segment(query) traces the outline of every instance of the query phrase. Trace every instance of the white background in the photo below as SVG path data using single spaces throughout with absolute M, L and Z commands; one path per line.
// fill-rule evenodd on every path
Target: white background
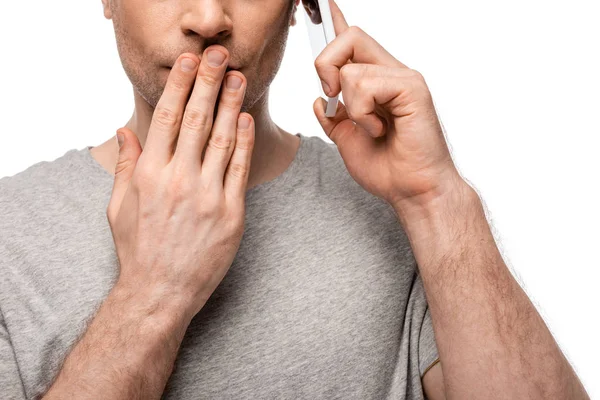
M 515 271 L 583 381 L 592 398 L 600 397 L 598 308 L 600 301 L 598 248 L 600 239 L 599 153 L 600 73 L 599 47 L 600 27 L 595 1 L 474 1 L 338 0 L 350 24 L 360 26 L 405 64 L 422 72 L 432 92 L 456 162 L 464 177 L 477 188 L 490 212 L 495 234 L 508 265 Z M 129 119 L 133 107 L 131 87 L 118 58 L 111 21 L 103 18 L 100 0 L 37 1 L 3 1 L 0 23 L 2 94 L 0 98 L 0 177 L 12 175 L 37 162 L 56 159 L 69 149 L 101 144 Z M 282 69 L 272 88 L 271 111 L 275 121 L 288 131 L 325 137 L 312 113 L 312 102 L 319 94 L 311 72 L 312 60 L 302 15 L 298 14 L 298 25 L 292 28 Z

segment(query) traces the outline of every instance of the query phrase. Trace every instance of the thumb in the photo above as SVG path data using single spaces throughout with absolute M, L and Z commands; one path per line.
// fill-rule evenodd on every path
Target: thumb
M 313 105 L 313 110 L 319 122 L 327 136 L 338 146 L 340 141 L 340 136 L 346 132 L 350 132 L 354 130 L 354 122 L 349 118 L 345 105 L 339 100 L 335 117 L 326 117 L 325 112 L 327 104 L 327 101 L 321 97 L 316 99 Z
M 115 169 L 114 184 L 109 206 L 107 212 L 110 220 L 114 220 L 119 210 L 136 166 L 139 158 L 142 152 L 141 146 L 137 137 L 129 128 L 124 127 L 117 130 L 117 141 L 119 142 L 119 136 L 122 136 L 122 143 L 119 143 L 119 148 L 118 160 Z

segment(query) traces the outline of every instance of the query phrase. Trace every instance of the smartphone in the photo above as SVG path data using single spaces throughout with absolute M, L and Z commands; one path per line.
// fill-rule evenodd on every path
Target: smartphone
M 302 0 L 306 24 L 310 43 L 315 61 L 318 56 L 330 42 L 334 40 L 336 36 L 330 7 L 329 6 L 329 0 Z M 339 99 L 339 95 L 332 98 L 326 96 L 321 85 L 320 79 L 318 79 L 318 83 L 321 93 L 328 98 L 325 116 L 330 117 L 335 116 Z

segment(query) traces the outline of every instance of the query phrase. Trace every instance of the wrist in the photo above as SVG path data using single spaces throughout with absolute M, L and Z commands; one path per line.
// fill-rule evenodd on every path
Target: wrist
M 173 334 L 177 337 L 184 334 L 195 313 L 191 311 L 192 307 L 186 299 L 165 289 L 158 286 L 142 285 L 134 286 L 120 279 L 119 279 L 111 291 L 109 305 L 118 309 L 123 314 L 123 318 L 132 319 L 139 319 L 140 322 L 156 328 L 158 333 L 167 334 Z
M 391 203 L 402 223 L 410 224 L 416 220 L 428 219 L 449 208 L 456 208 L 457 203 L 465 200 L 469 200 L 473 195 L 478 196 L 475 192 L 460 175 L 457 170 L 446 170 L 443 177 L 440 177 L 440 183 L 435 189 L 410 198 L 401 199 Z
M 80 393 L 89 398 L 158 398 L 163 391 L 168 378 L 171 374 L 177 353 L 191 319 L 178 308 L 174 307 L 168 296 L 164 297 L 142 285 L 135 287 L 119 280 L 102 303 L 81 339 L 66 358 L 58 376 L 46 394 L 44 399 L 64 398 L 66 393 Z M 124 371 L 127 373 L 115 373 L 115 371 Z
M 439 250 L 447 239 L 455 239 L 460 227 L 464 226 L 467 219 L 472 217 L 482 209 L 481 201 L 476 191 L 457 174 L 453 177 L 448 179 L 444 188 L 434 195 L 430 195 L 427 201 L 406 201 L 394 204 L 393 207 L 412 245 L 414 250 L 425 251 L 425 247 L 429 246 L 428 252 L 434 249 Z

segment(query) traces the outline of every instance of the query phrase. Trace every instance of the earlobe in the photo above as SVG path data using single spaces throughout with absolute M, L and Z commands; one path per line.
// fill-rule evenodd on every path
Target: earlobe
M 290 24 L 290 26 L 295 26 L 297 22 L 296 17 L 297 7 L 299 4 L 300 0 L 293 0 L 293 5 L 292 16 Z
M 102 0 L 103 9 L 104 15 L 106 19 L 112 19 L 112 14 L 110 2 L 112 0 Z

